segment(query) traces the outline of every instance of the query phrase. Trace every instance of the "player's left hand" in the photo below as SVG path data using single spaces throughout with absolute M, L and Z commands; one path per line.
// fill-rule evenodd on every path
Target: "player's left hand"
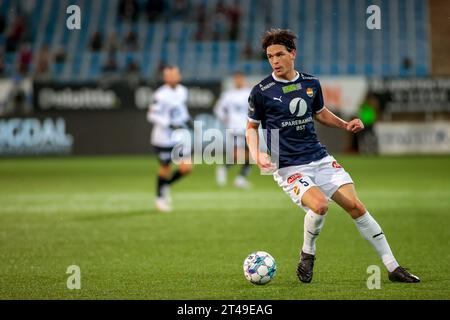
M 347 123 L 346 130 L 350 132 L 355 133 L 362 131 L 364 128 L 364 126 L 361 120 L 359 119 L 353 119 Z

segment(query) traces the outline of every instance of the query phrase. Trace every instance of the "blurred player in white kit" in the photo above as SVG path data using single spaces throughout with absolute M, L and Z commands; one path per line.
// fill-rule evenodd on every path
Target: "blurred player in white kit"
M 179 148 L 183 138 L 177 135 L 176 129 L 184 129 L 192 127 L 192 121 L 188 112 L 187 105 L 188 91 L 186 87 L 180 84 L 181 76 L 179 69 L 175 66 L 165 66 L 163 72 L 164 84 L 155 91 L 153 103 L 149 107 L 146 119 L 153 124 L 151 139 L 151 143 L 157 152 L 159 163 L 159 167 L 157 179 L 156 198 L 155 206 L 158 211 L 167 212 L 172 211 L 172 206 L 170 194 L 170 187 L 173 183 L 191 172 L 192 167 L 190 146 Z M 171 166 L 174 154 L 181 160 L 176 171 L 172 173 Z
M 217 118 L 222 122 L 228 133 L 226 138 L 228 141 L 227 145 L 232 147 L 227 149 L 226 164 L 218 166 L 216 172 L 216 181 L 219 186 L 224 186 L 227 181 L 227 172 L 233 163 L 236 163 L 240 160 L 244 160 L 239 174 L 234 181 L 235 186 L 241 188 L 248 188 L 250 185 L 246 177 L 250 174 L 249 155 L 245 137 L 245 132 L 247 120 L 248 98 L 251 88 L 247 87 L 246 79 L 243 73 L 238 71 L 233 74 L 233 88 L 223 92 L 219 98 L 214 108 L 214 112 Z M 230 160 L 231 153 L 233 156 Z

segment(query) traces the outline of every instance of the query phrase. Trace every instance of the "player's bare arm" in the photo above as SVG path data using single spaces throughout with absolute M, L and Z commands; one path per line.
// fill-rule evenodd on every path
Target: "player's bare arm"
M 333 113 L 328 108 L 324 107 L 322 110 L 315 115 L 315 119 L 319 122 L 329 127 L 343 129 L 350 132 L 355 133 L 362 131 L 364 129 L 364 125 L 360 119 L 354 119 L 348 122 L 340 118 Z
M 255 161 L 259 168 L 263 170 L 270 170 L 274 169 L 274 165 L 271 161 L 270 156 L 266 153 L 260 151 L 259 146 L 259 138 L 258 131 L 259 123 L 248 121 L 246 129 L 246 138 L 249 149 L 250 154 Z

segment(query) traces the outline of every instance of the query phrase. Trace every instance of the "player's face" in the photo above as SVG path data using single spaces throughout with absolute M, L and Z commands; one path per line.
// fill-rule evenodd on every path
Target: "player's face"
M 170 86 L 175 87 L 181 80 L 181 75 L 178 68 L 165 68 L 163 72 L 164 82 Z
M 234 80 L 234 84 L 236 88 L 243 88 L 245 85 L 245 79 L 244 75 L 240 74 L 235 74 L 233 78 Z
M 267 47 L 266 51 L 267 57 L 276 76 L 280 78 L 288 79 L 289 81 L 291 75 L 294 73 L 294 62 L 296 54 L 296 50 L 292 50 L 290 53 L 284 45 L 275 44 Z

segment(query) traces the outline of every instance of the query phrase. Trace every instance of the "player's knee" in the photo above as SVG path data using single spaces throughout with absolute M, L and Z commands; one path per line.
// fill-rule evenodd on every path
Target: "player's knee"
M 180 167 L 179 169 L 180 171 L 183 175 L 186 175 L 192 172 L 192 165 L 188 164 L 185 164 L 181 166 Z
M 362 203 L 358 200 L 353 200 L 355 201 L 352 201 L 351 205 L 347 210 L 350 215 L 354 218 L 356 218 L 360 217 L 365 214 L 366 210 L 366 209 Z
M 319 215 L 324 215 L 327 213 L 328 209 L 328 202 L 326 198 L 319 198 L 315 200 L 314 200 L 312 204 L 311 206 L 310 204 L 310 209 L 314 212 Z
M 170 175 L 170 167 L 168 166 L 161 166 L 158 171 L 158 175 L 162 177 L 166 177 Z
M 170 176 L 171 170 L 170 166 L 168 165 L 162 165 L 161 167 L 160 165 L 159 171 L 158 173 L 160 177 L 167 178 Z

